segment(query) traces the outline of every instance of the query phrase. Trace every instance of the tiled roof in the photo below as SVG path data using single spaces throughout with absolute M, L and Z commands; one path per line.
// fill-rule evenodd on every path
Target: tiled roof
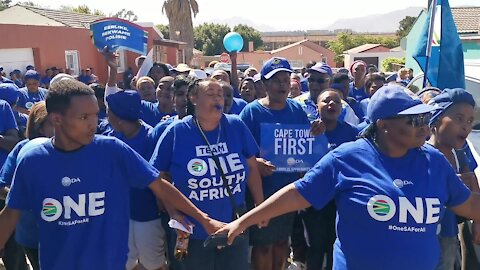
M 452 13 L 459 34 L 476 33 L 480 33 L 480 7 L 451 7 Z
M 100 19 L 104 18 L 104 16 L 85 14 L 55 10 L 36 7 L 25 5 L 18 5 L 38 14 L 46 17 L 52 20 L 54 20 L 68 27 L 77 28 L 90 28 L 90 23 Z

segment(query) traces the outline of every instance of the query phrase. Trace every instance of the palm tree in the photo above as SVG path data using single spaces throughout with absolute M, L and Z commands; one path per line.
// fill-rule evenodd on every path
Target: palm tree
M 185 51 L 185 60 L 188 65 L 193 57 L 194 35 L 193 29 L 192 12 L 194 17 L 198 14 L 199 10 L 198 4 L 196 0 L 165 0 L 162 10 L 166 14 L 169 21 L 169 26 L 170 38 L 179 40 L 187 43 L 187 47 Z

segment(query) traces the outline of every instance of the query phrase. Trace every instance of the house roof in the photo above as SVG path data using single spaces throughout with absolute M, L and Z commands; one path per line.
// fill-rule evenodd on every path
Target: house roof
M 301 44 L 315 51 L 329 50 L 307 39 L 305 39 L 300 41 L 299 41 L 280 48 L 271 51 L 270 53 L 273 54 L 286 50 Z
M 459 34 L 476 33 L 480 33 L 480 7 L 451 7 L 452 13 Z
M 17 6 L 20 6 L 26 9 L 60 23 L 68 27 L 77 28 L 85 28 L 89 29 L 91 23 L 97 20 L 104 18 L 104 16 L 77 13 L 58 10 L 47 9 L 43 8 L 17 4 Z
M 382 46 L 381 44 L 366 44 L 359 46 L 346 51 L 344 53 L 348 54 L 355 53 L 360 53 L 365 51 L 370 50 L 377 47 Z

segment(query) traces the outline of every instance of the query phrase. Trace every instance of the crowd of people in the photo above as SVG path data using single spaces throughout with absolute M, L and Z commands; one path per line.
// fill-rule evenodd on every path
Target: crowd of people
M 268 270 L 379 269 L 480 269 L 474 243 L 480 243 L 480 190 L 474 170 L 478 167 L 467 140 L 474 121 L 475 100 L 464 88 L 440 89 L 430 86 L 415 93 L 406 87 L 414 71 L 404 68 L 390 78 L 362 61 L 355 61 L 349 69 L 333 69 L 325 63 L 310 62 L 299 74 L 293 71 L 287 59 L 275 57 L 265 62 L 261 70 L 253 68 L 238 73 L 236 53 L 230 53 L 231 67 L 213 61 L 205 71 L 180 64 L 174 68 L 161 63 L 154 63 L 146 76 L 136 77 L 132 69 L 126 71 L 121 82 L 117 82 L 117 61 L 115 53 L 105 51 L 101 54 L 108 66 L 108 80 L 102 85 L 88 67 L 76 78 L 55 68 L 47 70 L 44 78 L 30 65 L 24 75 L 13 72 L 9 79 L 2 76 L 0 90 L 0 198 L 6 205 L 0 216 L 0 245 L 3 249 L 3 261 L 7 270 L 27 270 L 26 256 L 35 270 L 78 269 Z M 278 171 L 274 162 L 263 155 L 263 150 L 274 145 L 264 131 L 271 125 L 283 126 L 300 125 L 308 127 L 310 137 L 325 137 L 324 146 L 328 151 L 307 173 Z M 172 229 L 171 219 L 177 221 L 184 229 Z M 145 56 L 136 59 L 137 68 L 142 66 Z

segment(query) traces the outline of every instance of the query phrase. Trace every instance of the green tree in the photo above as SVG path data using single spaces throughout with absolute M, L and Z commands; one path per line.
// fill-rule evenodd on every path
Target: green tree
M 11 0 L 0 0 L 0 11 L 1 11 L 9 7 L 10 7 L 11 3 Z
M 417 18 L 415 18 L 417 17 L 407 16 L 399 22 L 399 28 L 396 32 L 396 33 L 398 40 L 401 40 L 403 37 L 407 36 L 414 24 Z
M 26 1 L 24 2 L 18 2 L 18 4 L 24 5 L 26 6 L 39 7 L 41 6 L 31 1 Z
M 130 10 L 122 9 L 113 15 L 113 17 L 115 17 L 127 20 L 133 22 L 137 21 L 138 20 L 138 16 L 132 11 Z
M 102 16 L 106 16 L 105 13 L 99 10 L 95 9 L 96 10 L 92 10 L 86 5 L 80 5 L 76 7 L 65 5 L 61 5 L 63 6 L 60 6 L 59 10 L 69 12 L 73 12 L 77 13 L 95 15 Z
M 244 45 L 242 51 L 248 51 L 248 43 L 252 41 L 254 46 L 254 50 L 261 49 L 263 46 L 263 40 L 262 40 L 260 32 L 255 29 L 252 27 L 245 25 L 241 24 L 234 26 L 233 31 L 239 33 L 242 37 L 244 41 Z
M 381 64 L 384 71 L 389 72 L 395 71 L 397 69 L 394 69 L 395 64 L 398 65 L 404 66 L 405 64 L 405 58 L 401 58 L 389 57 L 383 60 Z
M 164 5 L 163 3 L 162 11 L 166 14 L 169 21 L 169 26 L 170 38 L 174 38 L 187 43 L 187 48 L 185 51 L 185 59 L 187 64 L 190 63 L 193 57 L 194 39 L 194 29 L 193 27 L 192 14 L 194 18 L 198 14 L 199 10 L 198 4 L 196 0 L 165 0 Z
M 170 39 L 169 26 L 167 25 L 160 24 L 156 25 L 156 27 L 163 35 L 165 39 Z
M 223 44 L 223 40 L 224 36 L 230 32 L 230 27 L 225 24 L 205 23 L 194 28 L 194 32 L 195 48 L 199 49 L 206 55 L 216 55 L 220 54 L 225 51 Z
M 355 35 L 348 33 L 343 32 L 338 34 L 336 39 L 328 42 L 327 47 L 335 53 L 334 59 L 337 64 L 342 65 L 344 61 L 344 57 L 343 53 L 348 50 L 365 44 L 380 44 L 389 48 L 393 48 L 399 46 L 399 41 L 394 37 L 382 37 L 363 35 Z

